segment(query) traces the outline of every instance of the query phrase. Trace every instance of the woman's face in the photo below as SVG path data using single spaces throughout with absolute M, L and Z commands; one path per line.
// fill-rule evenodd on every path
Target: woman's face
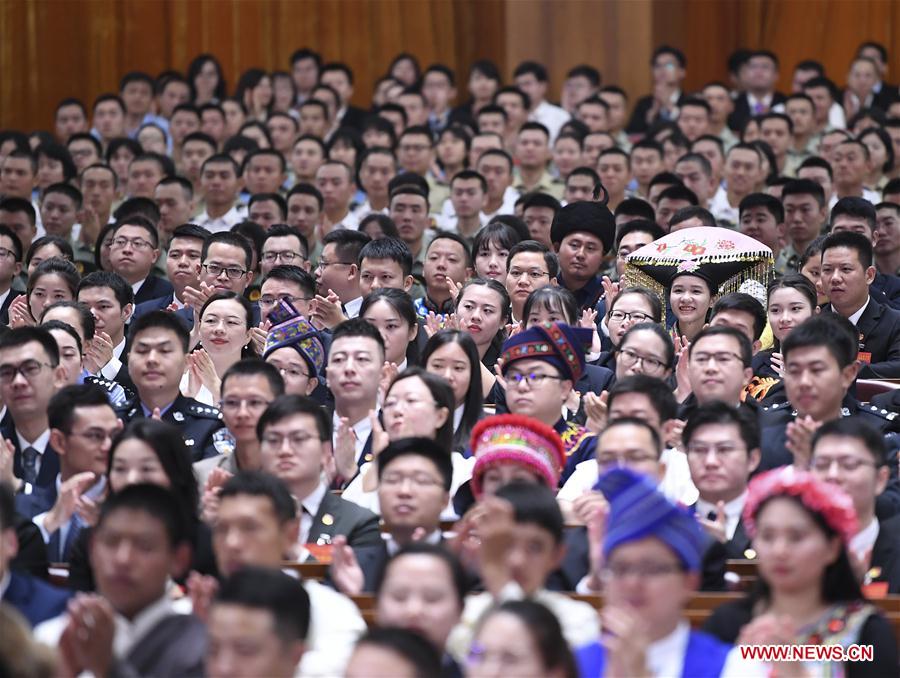
M 119 182 L 119 186 L 123 187 L 127 186 L 127 182 L 129 173 L 129 166 L 135 156 L 128 148 L 123 146 L 117 149 L 110 159 L 110 165 L 117 175 Z
M 76 384 L 82 371 L 82 357 L 74 337 L 64 330 L 58 329 L 54 329 L 49 331 L 56 341 L 59 348 L 60 356 L 60 365 L 64 368 L 65 376 L 65 383 L 68 385 Z
M 471 74 L 468 85 L 469 91 L 473 98 L 482 102 L 491 100 L 498 89 L 498 82 L 488 77 L 476 69 Z
M 581 150 L 578 143 L 574 139 L 568 138 L 564 138 L 556 142 L 553 148 L 553 162 L 559 171 L 561 176 L 567 177 L 571 171 L 581 165 Z
M 800 591 L 813 587 L 820 591 L 822 577 L 827 566 L 836 561 L 842 547 L 838 537 L 829 538 L 815 522 L 809 513 L 798 505 L 795 500 L 781 497 L 769 500 L 757 514 L 757 534 L 753 541 L 753 547 L 756 551 L 760 574 L 776 594 Z
M 547 675 L 549 668 L 544 666 L 539 650 L 530 630 L 516 615 L 506 612 L 497 612 L 492 614 L 484 621 L 473 643 L 470 653 L 468 678 L 497 678 L 501 676 L 515 676 L 519 678 L 539 678 Z
M 246 122 L 246 117 L 238 102 L 228 100 L 221 103 L 225 114 L 226 124 L 227 136 L 233 136 L 238 134 L 241 127 Z
M 644 329 L 631 333 L 619 348 L 616 359 L 616 375 L 618 380 L 638 373 L 663 379 L 669 376 L 671 369 L 667 361 L 666 346 L 662 338 L 652 331 Z
M 112 460 L 109 477 L 110 488 L 114 492 L 119 492 L 127 486 L 142 483 L 149 483 L 171 489 L 171 483 L 156 453 L 146 442 L 135 438 L 130 438 L 117 445 L 112 451 Z
M 197 94 L 197 100 L 204 102 L 212 98 L 219 81 L 218 72 L 215 65 L 211 60 L 206 60 L 194 80 L 194 84 Z
M 61 161 L 41 155 L 38 161 L 38 187 L 42 190 L 55 183 L 60 183 L 64 181 L 64 174 L 63 165 Z
M 413 85 L 417 78 L 416 69 L 412 61 L 408 59 L 401 59 L 394 64 L 390 73 L 391 77 L 407 86 Z
M 819 306 L 828 303 L 829 299 L 827 295 L 823 294 L 822 287 L 820 283 L 821 273 L 821 258 L 818 256 L 812 256 L 800 270 L 801 274 L 813 283 L 817 291 L 817 301 Z
M 631 326 L 640 322 L 655 321 L 650 303 L 642 294 L 629 293 L 617 296 L 612 310 L 607 313 L 607 324 L 611 341 L 614 346 L 618 346 L 622 337 Z
M 550 309 L 545 303 L 537 303 L 532 305 L 527 318 L 525 319 L 527 328 L 537 324 L 554 323 L 565 323 L 570 324 L 570 319 L 568 319 L 561 308 Z
M 60 301 L 74 301 L 71 289 L 60 275 L 52 273 L 41 276 L 36 282 L 29 298 L 29 305 L 33 319 L 40 319 L 43 309 L 53 303 Z
M 271 80 L 268 76 L 264 76 L 251 91 L 251 103 L 254 110 L 261 110 L 266 108 L 271 104 L 273 96 L 273 90 Z
M 437 432 L 450 415 L 445 408 L 438 408 L 430 389 L 419 377 L 410 377 L 395 382 L 386 396 L 382 408 L 382 414 L 385 430 L 391 440 L 419 436 L 434 439 Z
M 788 287 L 783 287 L 774 290 L 769 298 L 767 311 L 769 323 L 776 339 L 781 343 L 792 329 L 813 315 L 813 311 L 806 296 L 796 289 Z
M 460 139 L 452 133 L 445 133 L 441 136 L 437 146 L 437 157 L 445 167 L 459 167 L 463 165 L 466 154 L 466 145 L 464 141 Z
M 670 289 L 670 305 L 674 314 L 680 323 L 685 324 L 696 323 L 704 321 L 710 306 L 711 296 L 707 283 L 700 277 L 689 275 L 682 275 L 675 279 Z
M 877 134 L 871 133 L 860 139 L 869 151 L 870 159 L 870 165 L 876 174 L 881 175 L 882 169 L 887 161 L 887 152 L 886 148 Z
M 166 142 L 162 131 L 154 127 L 150 126 L 143 129 L 138 133 L 137 139 L 145 153 L 159 153 L 164 155 L 167 153 Z M 117 170 L 117 175 L 120 176 Z
M 371 219 L 363 225 L 361 225 L 360 230 L 367 235 L 373 240 L 384 238 L 385 235 L 380 224 L 377 219 Z
M 412 662 L 399 653 L 385 647 L 370 643 L 361 643 L 356 646 L 349 660 L 344 674 L 344 678 L 370 678 L 374 676 L 391 676 L 391 678 L 417 678 L 420 674 Z
M 434 351 L 429 357 L 425 366 L 427 371 L 442 377 L 448 382 L 453 391 L 455 403 L 457 407 L 464 403 L 471 383 L 471 373 L 472 367 L 466 354 L 462 347 L 457 342 L 451 342 L 443 345 Z
M 31 276 L 40 263 L 51 258 L 64 258 L 63 252 L 56 244 L 48 243 L 35 251 L 29 263 L 28 270 L 28 275 Z
M 504 463 L 485 470 L 481 481 L 483 494 L 488 497 L 496 495 L 497 490 L 501 487 L 512 482 L 524 482 L 534 484 L 539 484 L 543 481 L 534 473 L 522 465 L 515 463 Z
M 490 278 L 505 286 L 507 275 L 506 266 L 509 250 L 501 246 L 493 240 L 488 240 L 487 244 L 487 248 L 481 248 L 475 258 L 475 266 L 477 277 Z
M 206 307 L 200 322 L 200 336 L 202 345 L 211 355 L 239 353 L 244 345 L 250 341 L 250 332 L 247 327 L 246 311 L 241 304 L 233 299 L 224 299 L 212 302 Z
M 396 626 L 417 632 L 429 640 L 439 651 L 443 652 L 449 634 L 460 618 L 461 608 L 457 592 L 453 588 L 453 576 L 447 564 L 436 556 L 424 554 L 410 554 L 394 559 L 388 567 L 377 601 L 376 619 L 379 626 Z
M 484 285 L 471 285 L 465 290 L 457 310 L 457 315 L 461 329 L 468 332 L 478 346 L 484 346 L 490 343 L 500 330 L 505 319 L 502 313 L 502 300 L 499 294 Z
M 294 104 L 294 91 L 290 77 L 279 77 L 274 80 L 273 87 L 273 110 L 288 112 Z
M 284 347 L 273 351 L 265 360 L 277 368 L 280 372 L 285 384 L 285 394 L 307 396 L 312 392 L 317 383 L 310 376 L 308 363 L 303 359 L 298 351 L 290 347 Z
M 390 303 L 380 300 L 370 306 L 363 317 L 380 331 L 385 343 L 385 361 L 394 363 L 398 365 L 405 359 L 409 343 L 415 339 L 418 329 L 418 324 L 410 325 Z

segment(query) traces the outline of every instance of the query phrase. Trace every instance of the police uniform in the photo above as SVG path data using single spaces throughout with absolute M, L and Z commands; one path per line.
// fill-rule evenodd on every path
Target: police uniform
M 177 427 L 183 436 L 186 447 L 191 455 L 191 461 L 195 462 L 205 458 L 216 456 L 218 452 L 213 443 L 212 433 L 224 426 L 221 412 L 216 408 L 180 394 L 160 418 Z M 117 414 L 124 423 L 145 417 L 144 410 L 139 398 L 135 397 L 125 403 L 123 407 L 117 410 Z
M 796 419 L 798 413 L 789 402 L 782 402 L 763 408 L 761 419 L 761 461 L 755 473 L 793 463 L 793 455 L 786 449 L 786 425 Z M 842 417 L 855 417 L 879 431 L 885 436 L 891 456 L 895 455 L 897 450 L 896 433 L 900 432 L 900 418 L 897 413 L 874 405 L 864 405 L 849 395 L 844 398 L 841 413 Z
M 93 384 L 101 387 L 106 394 L 111 406 L 115 409 L 125 407 L 128 401 L 134 397 L 134 393 L 115 381 L 107 379 L 99 375 L 98 376 L 88 374 L 83 377 L 83 383 Z

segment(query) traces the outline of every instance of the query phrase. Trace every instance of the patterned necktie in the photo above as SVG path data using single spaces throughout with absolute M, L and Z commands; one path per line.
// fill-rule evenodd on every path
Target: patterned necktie
M 23 468 L 23 480 L 27 483 L 34 485 L 36 484 L 37 476 L 37 465 L 38 451 L 33 447 L 29 446 L 23 450 L 22 454 Z

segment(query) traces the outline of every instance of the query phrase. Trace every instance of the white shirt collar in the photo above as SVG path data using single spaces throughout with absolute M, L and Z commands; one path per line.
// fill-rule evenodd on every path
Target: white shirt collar
M 869 562 L 872 550 L 877 539 L 880 529 L 878 518 L 874 517 L 868 525 L 853 536 L 849 544 L 849 549 L 861 560 L 865 563 Z
M 870 302 L 871 297 L 867 296 L 866 302 L 864 304 L 858 311 L 849 316 L 848 320 L 855 326 L 856 326 L 861 317 L 865 311 Z
M 299 500 L 300 506 L 312 517 L 316 516 L 320 508 L 321 503 L 328 489 L 324 482 L 320 482 L 318 486 L 308 495 L 306 497 Z
M 125 340 L 124 336 L 120 343 L 116 345 L 113 349 L 113 356 L 117 359 L 121 359 L 122 354 L 123 354 L 126 342 L 126 338 Z
M 43 455 L 49 443 L 50 431 L 48 427 L 35 441 L 27 441 L 16 428 L 16 434 L 18 438 L 19 445 L 19 449 L 23 450 L 28 447 L 33 447 L 38 451 L 40 455 Z
M 167 591 L 160 599 L 143 609 L 131 622 L 117 613 L 115 618 L 116 630 L 113 643 L 114 655 L 119 659 L 126 657 L 135 646 L 163 619 L 175 613 L 172 606 L 172 602 Z
M 681 675 L 690 634 L 690 624 L 682 619 L 670 634 L 650 644 L 647 649 L 646 656 L 647 667 L 653 676 Z
M 145 278 L 132 285 L 132 287 L 134 295 L 137 295 L 140 289 L 146 280 L 146 276 Z
M 737 526 L 740 520 L 741 516 L 747 497 L 746 489 L 741 495 L 726 503 L 724 507 L 726 519 L 726 535 L 729 539 L 733 538 Z M 696 505 L 696 513 L 705 519 L 711 511 L 716 512 L 716 505 L 699 498 Z
M 344 306 L 349 319 L 358 318 L 363 299 L 364 298 L 360 296 L 345 303 Z
M 401 545 L 396 542 L 390 533 L 383 533 L 381 537 L 385 540 L 387 551 L 389 556 L 393 556 L 402 548 Z M 434 545 L 439 545 L 443 534 L 440 529 L 436 529 L 420 541 L 422 542 Z
M 0 295 L 0 306 L 2 306 L 5 301 L 10 294 L 12 289 L 11 286 L 10 288 L 6 290 L 7 291 L 1 294 Z
M 465 412 L 465 408 L 466 404 L 464 403 L 455 408 L 454 413 L 454 432 L 458 430 Z

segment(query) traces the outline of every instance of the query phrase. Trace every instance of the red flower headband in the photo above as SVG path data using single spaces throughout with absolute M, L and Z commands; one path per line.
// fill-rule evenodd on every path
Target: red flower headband
M 761 474 L 750 482 L 748 490 L 748 497 L 743 510 L 743 519 L 746 531 L 753 538 L 756 534 L 756 515 L 762 503 L 771 497 L 783 495 L 795 497 L 809 510 L 821 516 L 824 520 L 841 538 L 846 546 L 858 530 L 858 523 L 853 504 L 849 496 L 840 488 L 817 480 L 807 471 L 798 470 L 792 466 L 786 466 Z

